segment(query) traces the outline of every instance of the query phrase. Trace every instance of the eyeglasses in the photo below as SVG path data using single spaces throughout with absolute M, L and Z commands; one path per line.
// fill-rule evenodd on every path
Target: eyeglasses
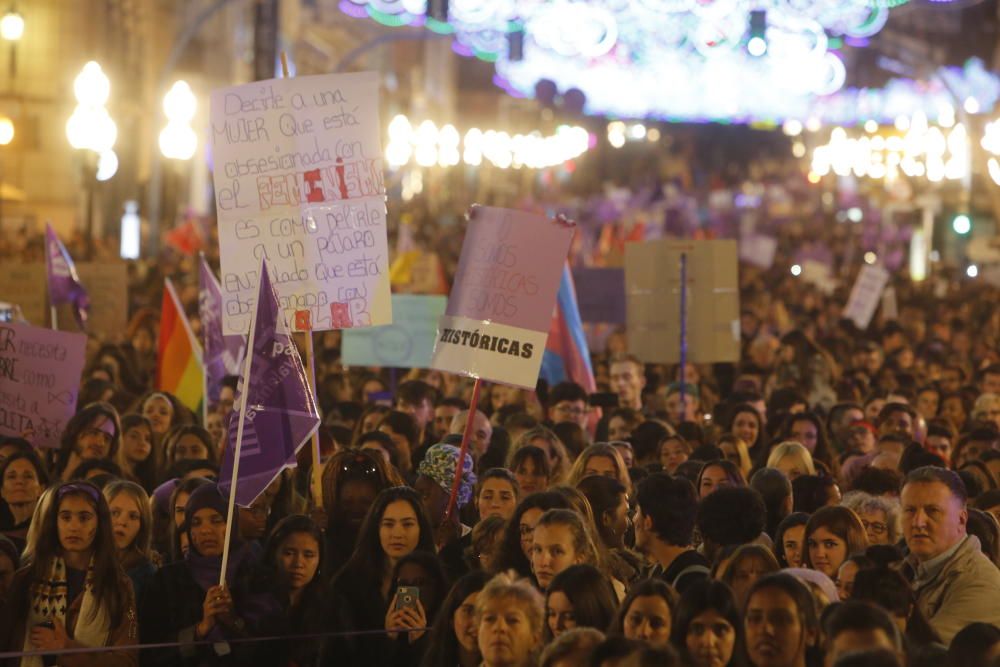
M 885 523 L 877 522 L 869 522 L 865 520 L 862 520 L 862 524 L 866 531 L 870 530 L 873 534 L 878 535 L 883 535 L 887 530 L 887 526 Z

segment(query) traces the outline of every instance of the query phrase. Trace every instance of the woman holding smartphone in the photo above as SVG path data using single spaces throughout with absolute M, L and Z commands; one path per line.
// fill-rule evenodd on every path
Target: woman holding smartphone
M 56 651 L 86 647 L 122 647 L 108 652 L 75 655 L 73 664 L 84 666 L 132 667 L 138 663 L 138 652 L 127 647 L 138 642 L 135 602 L 131 583 L 117 562 L 110 511 L 104 498 L 95 486 L 86 481 L 60 483 L 53 491 L 52 499 L 40 516 L 41 524 L 31 563 L 16 573 L 0 615 L 0 645 L 3 651 Z M 21 659 L 21 667 L 40 667 L 44 664 L 41 655 Z

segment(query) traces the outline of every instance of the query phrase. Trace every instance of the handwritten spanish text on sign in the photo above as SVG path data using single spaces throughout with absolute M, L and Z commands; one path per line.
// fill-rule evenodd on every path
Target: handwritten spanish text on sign
M 563 267 L 573 234 L 571 226 L 526 213 L 504 209 L 477 207 L 468 225 L 459 263 L 445 315 L 440 318 L 432 363 L 433 368 L 529 388 L 536 384 Z
M 214 147 L 214 176 L 221 251 L 224 333 L 247 334 L 257 291 L 260 257 L 266 258 L 285 317 L 292 321 L 296 311 L 309 309 L 314 330 L 380 325 L 391 323 L 385 200 L 376 75 L 370 72 L 270 80 L 212 91 L 211 116 Z
M 62 332 L 20 324 L 0 323 L 0 434 L 19 436 L 26 434 L 35 446 L 57 448 L 67 420 L 75 413 L 78 388 L 84 363 L 86 335 Z
M 889 273 L 884 267 L 865 265 L 861 270 L 853 287 L 843 315 L 846 318 L 852 320 L 859 329 L 867 329 L 879 303 L 884 289 L 889 279 Z

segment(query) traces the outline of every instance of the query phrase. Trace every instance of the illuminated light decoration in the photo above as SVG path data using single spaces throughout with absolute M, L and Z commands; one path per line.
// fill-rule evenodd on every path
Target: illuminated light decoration
M 955 233 L 961 235 L 966 235 L 971 231 L 972 225 L 970 217 L 966 214 L 960 214 L 955 216 L 952 222 L 952 227 Z
M 877 254 L 871 251 L 867 251 L 863 257 L 865 263 L 870 265 L 874 265 L 877 261 Z
M 830 49 L 860 43 L 883 28 L 892 8 L 904 3 L 892 0 L 608 0 L 450 0 L 448 25 L 452 30 L 452 49 L 458 54 L 496 63 L 496 84 L 516 97 L 533 97 L 538 80 L 551 79 L 561 93 L 577 87 L 586 97 L 585 113 L 640 119 L 735 122 L 817 117 L 825 123 L 855 124 L 868 119 L 886 122 L 921 105 L 922 89 L 900 82 L 891 90 L 843 91 L 846 74 L 843 59 Z M 351 16 L 366 16 L 387 25 L 421 25 L 443 34 L 446 28 L 427 19 L 427 0 L 340 0 L 341 11 Z M 969 85 L 957 85 L 948 75 L 943 78 L 962 100 L 972 96 L 986 112 L 997 102 L 997 78 L 981 67 Z M 763 43 L 751 42 L 750 15 L 767 9 Z M 523 30 L 523 46 L 513 59 L 509 54 L 509 34 Z M 932 96 L 945 99 L 944 87 L 931 83 Z
M 111 179 L 117 172 L 119 165 L 119 161 L 115 152 L 109 149 L 101 153 L 98 158 L 98 163 L 95 177 L 99 181 L 106 181 Z
M 976 278 L 979 273 L 977 265 L 973 264 L 967 267 L 966 271 L 966 275 L 971 278 Z
M 795 264 L 791 266 L 790 271 L 793 276 L 798 276 L 801 274 L 802 270 L 801 266 L 797 264 Z
M 394 170 L 413 162 L 418 166 L 427 168 L 437 166 L 444 168 L 455 166 L 462 162 L 470 166 L 479 166 L 485 160 L 499 168 L 524 168 L 543 169 L 567 163 L 583 154 L 592 147 L 593 140 L 583 127 L 558 126 L 554 135 L 543 136 L 538 132 L 510 135 L 505 132 L 472 128 L 466 132 L 464 139 L 453 125 L 447 124 L 439 128 L 431 120 L 425 120 L 415 129 L 404 115 L 397 115 L 390 123 L 388 130 L 389 139 L 385 151 L 386 160 Z

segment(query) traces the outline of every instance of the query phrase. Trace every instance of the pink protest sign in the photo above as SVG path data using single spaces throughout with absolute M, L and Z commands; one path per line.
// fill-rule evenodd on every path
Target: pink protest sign
M 470 216 L 459 264 L 445 314 L 441 317 L 431 366 L 438 369 L 524 387 L 535 388 L 564 264 L 573 235 L 573 225 L 522 212 L 495 208 L 475 207 Z
M 21 324 L 1 323 L 0 328 L 0 434 L 26 437 L 37 447 L 58 448 L 63 430 L 68 419 L 75 413 L 78 389 L 84 363 L 86 338 L 83 334 L 63 332 Z
M 547 219 L 541 216 L 507 209 L 476 207 L 468 224 L 459 264 L 445 314 L 497 322 L 506 325 L 548 332 L 563 265 L 573 233 L 573 228 Z

